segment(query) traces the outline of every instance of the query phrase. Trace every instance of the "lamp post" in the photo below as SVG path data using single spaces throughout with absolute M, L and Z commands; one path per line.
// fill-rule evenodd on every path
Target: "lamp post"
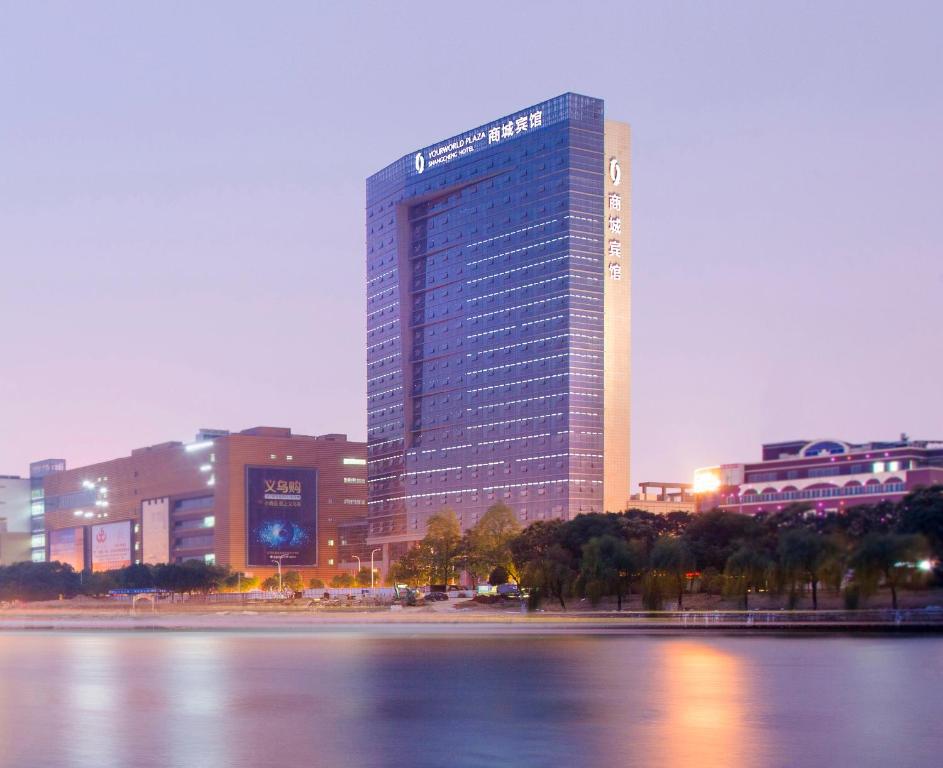
M 362 568 L 361 559 L 360 557 L 356 555 L 352 555 L 353 558 L 356 559 L 358 564 L 357 569 L 357 575 L 359 578 L 359 573 Z M 355 580 L 356 582 L 356 577 Z
M 382 548 L 376 548 L 371 551 L 371 589 L 375 588 L 374 587 L 374 555 L 376 552 L 380 552 Z
M 283 587 L 282 582 L 282 570 L 281 563 L 282 557 L 274 557 L 270 559 L 277 565 L 279 588 L 278 592 L 281 592 Z

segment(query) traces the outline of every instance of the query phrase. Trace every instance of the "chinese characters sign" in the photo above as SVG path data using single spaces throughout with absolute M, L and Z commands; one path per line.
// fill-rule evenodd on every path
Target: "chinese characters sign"
M 623 253 L 622 246 L 623 223 L 622 218 L 622 196 L 620 191 L 609 191 L 606 196 L 606 255 L 609 260 L 607 267 L 610 278 L 614 280 L 621 280 L 623 271 L 622 260 Z M 620 160 L 616 157 L 610 157 L 608 167 L 608 176 L 610 184 L 613 190 L 620 186 L 622 178 Z
M 317 469 L 291 468 L 247 467 L 246 496 L 247 513 L 248 565 L 271 565 L 274 558 L 288 566 L 317 566 Z
M 425 152 L 421 151 L 414 156 L 414 166 L 417 173 L 422 174 L 425 169 L 444 164 L 473 152 L 478 144 L 486 140 L 489 146 L 514 137 L 523 133 L 543 127 L 543 109 L 536 109 L 492 126 L 487 129 L 481 129 L 450 140 Z
M 98 524 L 91 527 L 91 548 L 92 570 L 96 572 L 125 568 L 131 564 L 131 521 L 124 521 L 104 524 Z

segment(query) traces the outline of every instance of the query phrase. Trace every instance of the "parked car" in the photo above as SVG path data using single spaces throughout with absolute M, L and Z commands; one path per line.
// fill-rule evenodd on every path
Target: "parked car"
M 426 593 L 425 598 L 426 601 L 438 601 L 449 600 L 449 596 L 446 592 L 436 591 Z
M 514 584 L 503 584 L 496 587 L 496 592 L 499 597 L 510 599 L 519 599 L 521 596 L 519 588 Z

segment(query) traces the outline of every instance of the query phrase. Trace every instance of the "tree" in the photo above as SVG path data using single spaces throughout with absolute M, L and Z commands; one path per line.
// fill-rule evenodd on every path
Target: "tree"
M 503 568 L 512 579 L 519 584 L 519 574 L 515 572 L 510 545 L 515 536 L 521 531 L 521 525 L 512 509 L 503 503 L 498 503 L 491 506 L 469 532 L 465 540 L 467 564 L 468 571 L 478 574 L 489 573 L 498 568 Z
M 808 529 L 785 530 L 780 537 L 777 550 L 782 571 L 793 585 L 797 578 L 811 585 L 813 610 L 817 610 L 817 586 L 830 558 L 833 554 L 833 549 L 829 540 L 823 536 Z
M 425 543 L 421 543 L 408 549 L 406 553 L 397 561 L 392 564 L 390 575 L 394 583 L 403 583 L 417 585 L 430 583 L 432 554 L 429 547 Z
M 510 544 L 514 567 L 521 576 L 520 584 L 532 589 L 532 605 L 544 594 L 557 599 L 561 607 L 565 610 L 565 601 L 576 578 L 575 560 L 570 550 L 559 543 L 564 529 L 564 522 L 557 520 L 552 521 L 539 521 L 525 528 Z
M 926 551 L 926 542 L 921 536 L 904 534 L 869 534 L 861 542 L 851 558 L 851 564 L 855 571 L 856 583 L 860 578 L 865 582 L 882 578 L 890 589 L 892 597 L 892 607 L 896 610 L 898 606 L 897 589 L 904 580 L 915 572 L 916 562 Z
M 681 538 L 673 536 L 661 536 L 655 542 L 652 548 L 650 559 L 651 566 L 658 576 L 662 577 L 673 587 L 678 599 L 678 609 L 683 611 L 683 595 L 687 580 L 687 573 L 694 568 L 694 561 L 686 541 Z
M 713 510 L 694 517 L 683 535 L 698 568 L 702 570 L 712 567 L 721 570 L 725 568 L 728 560 L 745 542 L 755 539 L 760 533 L 759 524 L 747 515 L 719 510 Z
M 294 570 L 290 570 L 283 573 L 282 580 L 283 588 L 292 590 L 293 591 L 301 591 L 304 585 L 303 578 L 300 572 Z
M 924 536 L 936 558 L 943 559 L 943 485 L 934 485 L 929 487 L 919 488 L 905 496 L 899 504 L 900 517 L 898 529 L 900 533 L 920 534 Z
M 355 580 L 357 585 L 361 587 L 368 587 L 371 583 L 371 573 L 369 568 L 361 568 L 356 575 Z
M 261 585 L 263 590 L 269 591 L 273 591 L 279 589 L 279 580 L 277 575 L 273 575 L 268 577 L 263 580 Z
M 751 589 L 756 589 L 765 584 L 770 563 L 768 556 L 762 551 L 752 546 L 744 545 L 734 552 L 728 559 L 725 565 L 725 573 L 728 577 L 728 584 L 733 593 L 742 599 L 742 605 L 744 610 L 748 609 L 748 594 Z
M 631 584 L 634 574 L 640 570 L 642 565 L 642 554 L 640 545 L 636 543 L 631 544 L 623 539 L 608 534 L 592 539 L 584 545 L 581 566 L 581 575 L 590 598 L 594 605 L 598 603 L 598 597 L 602 594 L 615 594 L 617 598 L 617 609 L 621 611 L 624 597 L 631 592 Z
M 25 561 L 0 567 L 0 599 L 34 601 L 54 599 L 60 596 L 71 598 L 79 592 L 80 578 L 71 566 L 56 561 L 40 563 Z
M 353 586 L 354 582 L 354 578 L 349 572 L 335 575 L 331 578 L 330 583 L 331 587 L 338 588 L 348 588 Z
M 319 578 L 311 578 L 308 584 L 309 588 L 314 589 L 322 589 L 326 586 L 323 580 Z
M 422 542 L 428 549 L 430 556 L 430 583 L 448 584 L 452 582 L 454 576 L 456 562 L 461 553 L 462 536 L 460 526 L 456 515 L 453 510 L 447 508 L 430 517 L 427 523 L 427 533 Z

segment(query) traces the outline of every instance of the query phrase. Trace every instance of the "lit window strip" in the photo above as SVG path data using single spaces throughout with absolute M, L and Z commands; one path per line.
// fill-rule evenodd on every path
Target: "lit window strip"
M 516 325 L 512 325 L 501 328 L 485 331 L 479 333 L 467 335 L 465 339 L 471 339 L 491 334 L 498 333 L 506 331 L 511 330 L 517 327 Z
M 472 393 L 491 390 L 523 384 L 549 380 L 554 378 L 565 377 L 570 375 L 567 371 L 562 373 L 552 374 L 547 376 L 515 381 L 511 382 L 507 382 L 480 388 L 469 389 L 468 391 Z
M 515 400 L 507 401 L 500 401 L 496 403 L 492 403 L 487 405 L 478 406 L 475 408 L 465 408 L 466 412 L 478 412 L 486 408 L 497 408 L 510 405 L 530 402 L 558 397 L 566 395 L 568 393 L 559 393 L 555 394 L 550 394 Z
M 487 261 L 492 261 L 504 257 L 519 253 L 567 239 L 571 235 L 566 234 L 555 237 L 519 247 L 515 249 L 500 252 L 484 258 L 471 262 L 466 262 L 465 267 L 472 267 Z M 487 279 L 488 275 L 478 279 Z M 560 258 L 567 258 L 565 256 Z
M 548 297 L 531 302 L 509 307 L 504 307 L 500 309 L 479 315 L 473 315 L 468 317 L 468 321 L 485 318 L 500 314 L 504 312 L 509 312 L 533 306 L 544 304 L 551 301 L 564 299 L 567 295 L 565 291 L 557 295 Z
M 467 375 L 471 375 L 502 370 L 509 370 L 515 367 L 567 357 L 572 353 L 566 352 L 560 354 L 535 358 L 483 369 L 467 371 Z
M 473 285 L 482 281 L 491 279 L 495 279 L 503 276 L 530 269 L 554 262 L 566 260 L 569 255 L 563 255 L 556 257 L 536 262 L 507 270 L 503 272 L 495 273 L 466 281 L 466 285 Z
M 535 434 L 489 441 L 483 441 L 479 442 L 479 446 L 490 445 L 505 444 L 505 443 L 551 436 L 555 433 L 537 433 Z M 557 434 L 564 434 L 562 431 Z
M 400 339 L 400 335 L 398 333 L 397 335 L 385 340 L 376 343 L 372 345 L 367 345 L 367 351 L 368 353 L 372 350 L 378 347 L 382 346 L 386 344 L 391 343 Z
M 385 321 L 379 326 L 371 328 L 368 327 L 367 330 L 368 335 L 372 333 L 386 329 L 391 329 L 399 323 L 399 319 L 400 318 L 396 317 Z
M 474 298 L 474 300 L 482 300 L 506 294 L 524 290 L 557 281 L 569 279 L 567 275 L 559 275 L 551 278 L 519 286 L 514 287 L 491 293 L 481 295 Z
M 391 309 L 399 305 L 399 301 L 397 301 L 385 306 L 378 309 L 371 313 L 368 313 L 367 317 L 368 321 L 377 315 L 381 313 L 386 311 L 387 309 Z
M 514 344 L 502 346 L 497 348 L 482 349 L 472 353 L 467 353 L 465 357 L 470 358 L 476 355 L 481 355 L 505 350 L 530 344 L 534 344 L 562 338 L 565 338 L 571 334 L 565 333 L 547 337 L 537 338 L 528 340 Z
M 465 248 L 470 248 L 494 242 L 504 237 L 508 237 L 517 234 L 535 229 L 539 227 L 547 226 L 558 221 L 559 220 L 555 218 L 544 222 L 540 222 L 520 229 L 494 236 L 494 237 L 468 244 Z
M 417 476 L 425 474 L 431 474 L 435 472 L 440 472 L 464 469 L 464 466 L 452 466 L 454 467 L 430 468 L 430 469 L 412 472 L 406 472 L 404 476 L 408 477 Z
M 476 425 L 469 425 L 467 429 L 481 429 L 508 424 L 524 422 L 542 418 L 561 417 L 567 414 L 560 412 L 555 412 L 557 413 L 542 414 L 538 414 L 531 416 L 519 418 Z
M 372 393 L 368 393 L 368 396 L 372 398 L 382 396 L 397 391 L 402 390 L 402 385 L 394 388 L 386 390 L 379 392 Z

